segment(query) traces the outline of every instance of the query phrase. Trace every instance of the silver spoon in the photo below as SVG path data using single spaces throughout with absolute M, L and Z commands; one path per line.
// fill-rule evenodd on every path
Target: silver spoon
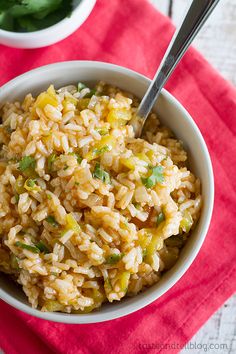
M 140 137 L 142 133 L 142 130 L 146 120 L 162 89 L 168 79 L 174 70 L 176 66 L 186 51 L 201 28 L 219 1 L 220 0 L 193 0 L 191 5 L 179 29 L 175 33 L 169 45 L 162 61 L 156 73 L 156 74 L 140 104 L 137 111 L 136 117 L 132 119 L 130 123 L 133 125 L 136 137 Z

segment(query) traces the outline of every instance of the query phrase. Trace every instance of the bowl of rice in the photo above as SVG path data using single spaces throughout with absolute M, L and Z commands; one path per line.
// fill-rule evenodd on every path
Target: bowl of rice
M 53 64 L 30 71 L 5 84 L 0 90 L 0 141 L 1 145 L 0 166 L 0 298 L 14 307 L 34 316 L 58 322 L 71 323 L 96 323 L 120 317 L 142 308 L 157 299 L 176 283 L 193 262 L 205 238 L 210 222 L 213 207 L 214 191 L 214 181 L 210 157 L 202 135 L 190 115 L 172 95 L 164 90 L 149 117 L 141 138 L 135 138 L 133 129 L 129 122 L 136 113 L 139 102 L 150 83 L 149 79 L 131 70 L 107 63 L 83 61 L 74 61 Z

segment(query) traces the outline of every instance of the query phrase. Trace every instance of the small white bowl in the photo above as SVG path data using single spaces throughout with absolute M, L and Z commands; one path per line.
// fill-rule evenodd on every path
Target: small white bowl
M 49 45 L 54 44 L 62 40 L 71 34 L 82 25 L 85 20 L 87 19 L 93 8 L 97 0 L 73 0 L 73 10 L 70 17 L 66 17 L 62 20 L 54 25 L 38 31 L 30 32 L 13 32 L 0 29 L 0 44 L 3 44 L 7 46 L 18 48 L 37 48 L 44 47 Z
M 106 321 L 126 315 L 142 308 L 157 299 L 175 284 L 187 270 L 195 258 L 201 247 L 206 235 L 210 222 L 212 213 L 214 196 L 214 182 L 211 161 L 206 145 L 199 130 L 191 117 L 181 104 L 164 89 L 154 108 L 162 123 L 170 128 L 178 138 L 184 142 L 184 146 L 188 153 L 191 169 L 201 180 L 202 186 L 203 204 L 200 219 L 189 240 L 181 252 L 180 257 L 174 267 L 165 274 L 158 283 L 134 297 L 126 298 L 121 301 L 110 304 L 104 304 L 98 311 L 87 314 L 70 314 L 42 312 L 31 307 L 22 291 L 6 276 L 0 273 L 0 298 L 14 307 L 37 317 L 58 322 L 69 323 L 92 323 Z M 36 95 L 53 83 L 56 88 L 81 81 L 86 83 L 91 87 L 96 83 L 101 80 L 129 91 L 142 98 L 150 83 L 150 79 L 126 68 L 106 63 L 85 61 L 70 61 L 44 66 L 26 73 L 5 84 L 0 91 L 0 103 L 23 98 L 29 92 Z

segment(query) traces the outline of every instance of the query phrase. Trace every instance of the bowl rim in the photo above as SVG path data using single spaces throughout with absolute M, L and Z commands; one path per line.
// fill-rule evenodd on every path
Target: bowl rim
M 18 32 L 5 30 L 0 28 L 0 36 L 10 39 L 14 38 L 15 39 L 28 39 L 28 38 L 32 39 L 33 36 L 36 40 L 36 38 L 42 35 L 46 35 L 49 30 L 55 31 L 61 27 L 61 25 L 65 25 L 71 22 L 72 18 L 81 10 L 81 6 L 86 6 L 86 3 L 90 2 L 91 0 L 81 0 L 76 6 L 72 9 L 70 17 L 66 16 L 61 20 L 53 25 L 47 27 L 40 30 L 27 32 Z M 96 0 L 92 0 L 93 1 L 95 6 Z
M 181 113 L 190 123 L 193 131 L 200 143 L 202 151 L 206 159 L 209 193 L 207 197 L 209 206 L 206 212 L 205 221 L 199 234 L 196 243 L 187 256 L 184 265 L 170 276 L 170 279 L 162 284 L 159 289 L 141 298 L 136 298 L 133 303 L 127 305 L 116 311 L 116 306 L 113 306 L 113 310 L 107 313 L 97 312 L 92 312 L 88 314 L 69 314 L 54 312 L 41 312 L 40 310 L 34 309 L 29 304 L 25 304 L 15 298 L 7 292 L 0 288 L 0 298 L 13 307 L 26 313 L 42 319 L 57 322 L 72 324 L 85 324 L 102 322 L 119 318 L 140 310 L 159 298 L 180 280 L 180 279 L 188 269 L 196 257 L 205 239 L 210 223 L 212 215 L 214 202 L 214 178 L 211 160 L 207 146 L 200 131 L 192 117 L 177 99 L 173 96 L 167 90 L 163 89 L 161 95 L 163 95 L 172 106 L 177 108 Z M 53 67 L 64 71 L 74 65 L 77 70 L 79 65 L 89 68 L 106 69 L 113 71 L 117 71 L 135 79 L 150 83 L 151 79 L 135 71 L 122 66 L 104 62 L 94 61 L 84 61 L 77 60 L 69 61 L 59 62 L 39 67 L 20 75 L 4 84 L 1 88 L 0 96 L 10 89 L 14 88 L 14 85 L 24 79 L 29 79 L 31 75 L 38 72 L 46 73 Z

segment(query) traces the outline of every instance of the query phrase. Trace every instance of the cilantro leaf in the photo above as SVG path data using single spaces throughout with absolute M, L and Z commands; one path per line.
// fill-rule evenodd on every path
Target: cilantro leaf
M 25 156 L 20 160 L 19 164 L 19 168 L 18 169 L 22 172 L 26 171 L 28 169 L 35 169 L 36 165 L 36 160 L 31 156 Z
M 13 31 L 13 20 L 11 16 L 9 15 L 7 11 L 3 11 L 2 13 L 0 8 L 0 29 L 2 29 L 8 31 Z
M 155 166 L 157 167 L 152 167 L 150 168 L 151 172 L 150 176 L 146 178 L 141 178 L 142 183 L 144 184 L 146 188 L 150 188 L 154 187 L 157 183 L 162 183 L 164 180 L 163 171 L 163 167 L 161 166 Z
M 112 147 L 110 145 L 107 145 L 103 146 L 103 147 L 99 149 L 95 148 L 93 151 L 94 154 L 98 156 L 106 152 L 111 151 Z
M 94 178 L 98 178 L 99 179 L 106 184 L 109 184 L 111 182 L 109 173 L 104 170 L 101 168 L 99 163 L 97 163 L 94 170 L 93 175 Z
M 6 29 L 6 30 L 19 32 L 26 31 L 34 31 L 49 27 L 60 21 L 71 14 L 73 0 L 7 0 L 0 0 L 0 28 Z
M 59 7 L 62 1 L 63 0 L 22 0 L 20 1 L 16 1 L 14 6 L 12 6 L 10 10 L 9 9 L 10 13 L 13 17 L 18 17 L 27 15 L 32 14 L 36 14 L 42 12 L 44 12 L 44 17 L 48 14 L 53 11 Z

